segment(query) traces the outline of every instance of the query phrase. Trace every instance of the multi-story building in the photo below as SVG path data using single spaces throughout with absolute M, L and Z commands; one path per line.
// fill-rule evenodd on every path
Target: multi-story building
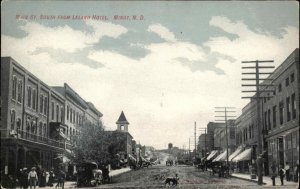
M 73 138 L 79 134 L 81 126 L 86 125 L 102 126 L 101 121 L 102 114 L 96 109 L 92 103 L 84 101 L 77 93 L 66 84 L 62 87 L 50 87 L 40 80 L 10 57 L 1 57 L 1 94 L 0 102 L 1 112 L 0 116 L 1 138 L 1 170 L 6 174 L 16 175 L 17 170 L 21 168 L 34 166 L 48 170 L 53 167 L 58 167 L 58 164 L 62 162 L 63 158 L 62 154 L 71 153 L 72 146 L 70 142 Z
M 216 128 L 214 131 L 214 147 L 215 149 L 224 150 L 227 148 L 226 133 L 226 129 L 224 125 L 224 128 Z M 234 120 L 228 120 L 227 123 L 227 131 L 228 145 L 229 153 L 234 151 L 236 146 L 235 141 L 235 127 Z
M 206 145 L 208 144 L 207 134 L 201 134 L 198 139 L 198 146 L 197 148 L 199 153 L 199 157 L 205 157 L 206 153 L 207 153 L 207 149 Z
M 257 122 L 256 117 L 257 119 L 256 108 L 256 101 L 252 100 L 242 109 L 242 114 L 235 120 L 236 134 L 236 146 L 240 149 L 244 149 L 240 151 L 240 154 L 236 154 L 236 156 L 232 160 L 238 163 L 238 166 L 239 172 L 248 172 L 249 170 L 249 165 L 254 165 L 255 163 L 256 158 L 257 142 Z
M 269 163 L 268 167 L 270 171 L 273 162 L 277 165 L 278 170 L 280 166 L 284 166 L 288 162 L 291 168 L 291 173 L 292 174 L 298 160 L 299 164 L 299 92 L 300 88 L 299 84 L 300 79 L 299 74 L 299 49 L 295 49 L 279 67 L 268 77 L 272 81 L 265 81 L 265 83 L 270 82 L 276 87 L 265 88 L 274 91 L 263 95 L 267 97 L 262 100 L 262 107 L 264 131 L 264 137 L 266 142 L 264 150 L 268 152 L 267 158 Z
M 64 152 L 64 137 L 59 131 L 65 128 L 62 120 L 64 109 L 64 98 L 58 93 L 57 93 L 10 57 L 1 57 L 1 121 L 1 170 L 6 174 L 11 174 L 15 175 L 17 170 L 21 168 L 35 166 L 49 169 L 55 165 L 56 154 Z M 55 122 L 57 127 L 52 127 L 53 123 Z
M 215 149 L 214 140 L 214 135 L 215 129 L 220 128 L 224 128 L 225 126 L 225 124 L 224 123 L 210 122 L 209 122 L 207 126 L 207 151 L 209 152 Z

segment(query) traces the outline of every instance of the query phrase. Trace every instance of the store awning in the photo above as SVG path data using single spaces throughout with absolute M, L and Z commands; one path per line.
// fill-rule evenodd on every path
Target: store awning
M 224 161 L 226 160 L 227 153 L 226 149 L 225 151 L 218 155 L 213 161 L 213 162 Z
M 215 158 L 215 155 L 219 152 L 217 150 L 213 150 L 206 159 L 207 160 L 211 160 L 214 156 Z
M 242 152 L 243 147 L 242 149 L 242 147 L 238 147 L 229 157 L 229 161 L 232 161 L 232 159 Z
M 233 162 L 237 162 L 242 161 L 251 160 L 251 158 L 252 148 L 249 148 L 245 150 L 238 155 L 234 158 L 232 160 Z

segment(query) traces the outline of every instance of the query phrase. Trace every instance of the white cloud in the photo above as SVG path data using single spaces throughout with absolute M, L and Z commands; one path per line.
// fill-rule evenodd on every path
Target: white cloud
M 282 63 L 287 56 L 296 48 L 299 47 L 299 31 L 297 28 L 289 26 L 283 28 L 282 36 L 280 37 L 268 34 L 261 33 L 257 33 L 249 29 L 244 23 L 240 21 L 235 23 L 231 21 L 225 17 L 221 17 L 217 16 L 212 18 L 210 22 L 209 22 L 211 26 L 217 27 L 228 33 L 237 35 L 237 38 L 231 40 L 228 38 L 223 36 L 217 37 L 211 37 L 204 45 L 210 48 L 211 52 L 216 52 L 233 57 L 240 63 L 243 60 L 274 60 L 276 66 Z
M 282 59 L 290 54 L 294 48 L 298 47 L 298 30 L 292 27 L 287 27 L 281 38 L 254 32 L 241 22 L 235 23 L 225 18 L 217 17 L 210 22 L 212 26 L 221 28 L 226 32 L 237 34 L 237 38 L 233 40 L 223 36 L 211 38 L 204 44 L 213 51 L 236 58 L 234 63 L 220 57 L 214 62 L 207 62 L 206 55 L 201 46 L 189 42 L 177 41 L 171 31 L 160 25 L 151 25 L 148 30 L 159 34 L 167 42 L 145 45 L 141 43 L 137 44 L 147 49 L 150 53 L 138 61 L 113 51 L 103 50 L 91 50 L 87 57 L 106 66 L 96 69 L 86 66 L 81 62 L 74 62 L 70 64 L 58 62 L 47 53 L 31 54 L 35 48 L 49 46 L 53 48 L 74 52 L 78 49 L 85 48 L 87 44 L 96 43 L 103 35 L 117 38 L 128 30 L 118 25 L 87 23 L 94 29 L 94 34 L 88 34 L 78 30 L 74 30 L 67 26 L 51 28 L 39 25 L 25 25 L 27 36 L 23 38 L 15 38 L 8 36 L 2 36 L 2 56 L 12 56 L 31 72 L 49 85 L 62 85 L 65 81 L 79 93 L 83 98 L 94 103 L 97 108 L 104 114 L 103 120 L 109 128 L 116 129 L 115 123 L 122 109 L 130 123 L 129 130 L 136 140 L 147 145 L 155 144 L 159 148 L 171 141 L 179 147 L 186 142 L 193 131 L 193 125 L 196 120 L 199 127 L 203 127 L 210 121 L 214 121 L 214 107 L 227 105 L 242 108 L 246 101 L 241 100 L 240 77 L 240 60 L 248 60 L 260 58 L 267 59 L 271 58 Z M 203 61 L 209 64 L 214 64 L 226 73 L 223 75 L 219 75 L 212 71 L 198 71 L 194 72 L 180 64 L 178 58 L 184 58 L 190 61 Z M 41 36 L 37 31 L 51 32 L 51 40 L 48 45 L 45 37 Z M 65 32 L 82 39 L 75 40 L 72 36 L 64 38 L 57 36 Z M 56 44 L 57 40 L 61 40 L 66 45 Z M 74 42 L 73 47 L 68 47 L 68 42 Z M 100 30 L 107 27 L 112 27 L 106 30 Z M 37 37 L 40 41 L 34 42 Z
M 160 24 L 153 24 L 149 26 L 147 31 L 156 33 L 158 35 L 163 39 L 165 39 L 167 41 L 171 42 L 175 42 L 176 40 L 176 39 L 173 33 L 169 31 L 169 29 L 165 27 Z

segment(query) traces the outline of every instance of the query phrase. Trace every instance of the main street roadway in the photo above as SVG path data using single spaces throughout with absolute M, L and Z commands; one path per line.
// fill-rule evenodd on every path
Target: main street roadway
M 232 178 L 228 179 L 220 178 L 217 176 L 212 176 L 207 172 L 203 172 L 196 168 L 192 166 L 186 166 L 182 165 L 174 166 L 166 166 L 165 161 L 168 157 L 168 154 L 161 153 L 160 158 L 161 164 L 152 166 L 145 168 L 137 170 L 133 170 L 113 177 L 111 184 L 106 184 L 97 187 L 100 188 L 165 188 L 164 182 L 166 177 L 174 177 L 177 172 L 179 179 L 179 185 L 174 188 L 214 188 L 212 189 L 221 188 L 256 188 L 258 187 L 256 183 L 246 181 Z

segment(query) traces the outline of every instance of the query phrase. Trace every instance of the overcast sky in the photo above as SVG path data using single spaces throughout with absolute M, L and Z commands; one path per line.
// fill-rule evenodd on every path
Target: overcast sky
M 128 2 L 67 1 L 28 2 L 8 1 L 1 4 L 1 56 L 10 56 L 50 86 L 61 86 L 66 82 L 87 101 L 92 102 L 103 114 L 103 121 L 107 129 L 112 130 L 116 129 L 116 122 L 122 110 L 130 123 L 129 130 L 138 143 L 164 149 L 170 141 L 177 147 L 188 146 L 189 137 L 192 141 L 195 120 L 198 127 L 205 127 L 209 121 L 215 121 L 214 106 L 233 106 L 237 108 L 237 117 L 241 110 L 249 101 L 241 98 L 241 60 L 273 59 L 277 67 L 299 44 L 299 3 L 288 1 L 243 2 L 239 1 L 223 2 L 179 2 L 165 1 Z M 108 20 L 95 20 L 91 18 L 86 20 L 72 19 L 72 15 L 83 16 L 106 16 Z M 129 16 L 130 20 L 115 20 L 114 15 Z M 55 19 L 41 19 L 41 15 L 50 16 Z M 59 16 L 70 16 L 70 19 L 60 19 Z M 137 16 L 137 20 L 132 19 L 133 14 Z

